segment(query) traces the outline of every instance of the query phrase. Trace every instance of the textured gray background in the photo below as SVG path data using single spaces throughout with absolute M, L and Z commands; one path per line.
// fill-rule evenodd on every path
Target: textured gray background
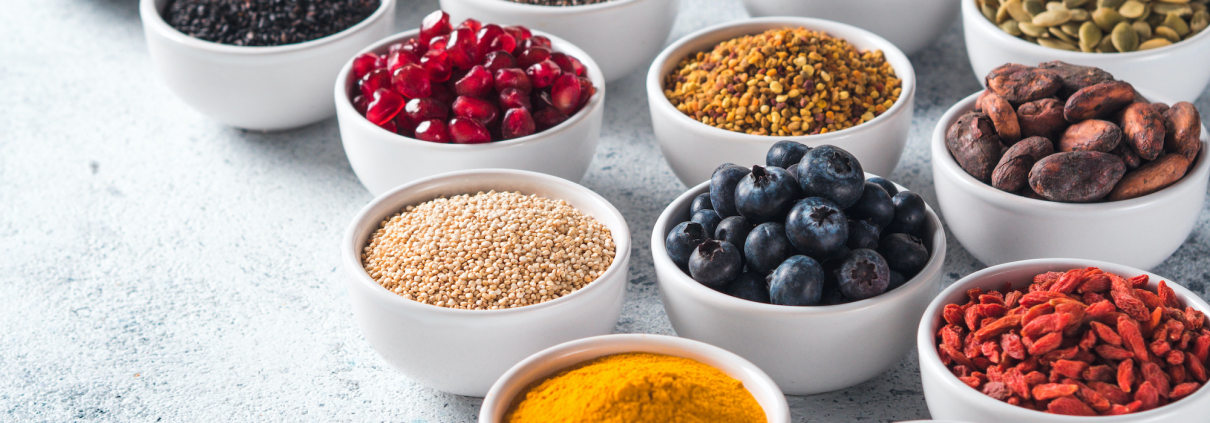
M 388 367 L 370 348 L 355 325 L 338 267 L 337 241 L 351 217 L 371 198 L 353 175 L 341 147 L 335 119 L 283 134 L 248 133 L 212 122 L 179 102 L 153 74 L 134 0 L 2 0 L 0 10 L 0 421 L 131 420 L 141 421 L 318 420 L 430 422 L 473 422 L 481 400 L 440 393 L 420 386 Z M 603 195 L 625 214 L 635 238 L 629 290 L 617 331 L 673 334 L 658 299 L 647 236 L 661 209 L 684 189 L 663 161 L 653 138 L 641 71 L 609 86 L 604 129 L 595 161 L 583 184 Z M 935 204 L 926 143 L 944 109 L 979 87 L 967 61 L 958 21 L 938 43 L 912 58 L 919 81 L 911 140 L 893 177 Z M 850 389 L 814 396 L 789 398 L 795 421 L 885 421 L 927 418 L 914 351 L 888 372 Z M 1155 270 L 1210 298 L 1207 264 L 1209 212 L 1203 211 L 1192 235 L 1176 254 Z M 672 37 L 747 15 L 737 0 L 685 0 Z M 951 238 L 944 275 L 947 284 L 982 267 Z M 437 1 L 400 1 L 397 29 L 415 28 Z M 1196 105 L 1210 115 L 1210 91 Z

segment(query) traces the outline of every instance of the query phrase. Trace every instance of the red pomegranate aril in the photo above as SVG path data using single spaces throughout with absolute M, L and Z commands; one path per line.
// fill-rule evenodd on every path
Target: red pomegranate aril
M 498 98 L 498 102 L 501 108 L 505 109 L 522 108 L 532 110 L 531 102 L 527 94 L 515 88 L 505 88 L 499 92 Z
M 562 71 L 557 64 L 549 60 L 544 60 L 528 67 L 525 72 L 534 88 L 543 88 L 551 85 L 562 73 Z
M 450 35 L 441 35 L 443 36 L 438 36 L 431 39 L 428 45 L 428 50 L 440 50 L 444 51 L 448 49 Z
M 408 64 L 420 64 L 420 57 L 408 51 L 398 50 L 388 54 L 387 59 L 387 70 L 392 73 L 401 67 Z
M 359 82 L 359 91 L 368 98 L 372 98 L 374 92 L 380 89 L 391 87 L 391 75 L 385 68 L 377 68 L 366 74 Z
M 420 122 L 414 130 L 414 137 L 419 140 L 440 143 L 451 143 L 451 138 L 447 126 L 443 120 L 432 119 Z
M 529 111 L 524 108 L 513 108 L 506 111 L 501 127 L 501 131 L 502 139 L 512 139 L 527 136 L 535 133 L 535 123 Z
M 355 80 L 360 80 L 368 73 L 378 68 L 377 63 L 378 65 L 379 56 L 372 52 L 368 52 L 359 56 L 353 60 L 352 69 Z
M 465 144 L 473 144 L 486 143 L 491 141 L 491 136 L 486 127 L 476 120 L 459 117 L 455 117 L 449 121 L 448 130 L 451 138 L 454 143 Z
M 431 82 L 428 72 L 421 65 L 409 64 L 397 69 L 392 77 L 392 86 L 397 92 L 410 99 L 429 97 L 431 94 Z
M 494 86 L 497 91 L 501 92 L 506 88 L 515 88 L 524 93 L 530 93 L 532 89 L 532 82 L 525 72 L 520 69 L 513 68 L 497 70 L 494 76 Z
M 563 71 L 565 73 L 570 73 L 576 76 L 586 76 L 586 69 L 582 63 L 575 57 L 561 53 L 556 52 L 551 54 L 551 60 L 557 63 Z
M 477 20 L 472 18 L 468 18 L 459 24 L 455 29 L 459 29 L 464 28 L 469 29 L 473 32 L 477 32 L 484 26 L 481 22 Z
M 551 56 L 551 50 L 548 48 L 539 46 L 523 50 L 516 58 L 517 66 L 523 69 L 527 68 L 532 65 L 547 59 Z
M 532 110 L 540 110 L 554 107 L 552 99 L 549 90 L 538 90 L 531 93 L 531 103 L 535 106 Z
M 511 26 L 506 26 L 502 28 L 505 32 L 513 36 L 518 44 L 532 37 L 532 33 L 527 27 L 519 25 L 515 25 Z
M 484 60 L 483 65 L 486 69 L 494 75 L 497 70 L 508 68 L 516 68 L 517 66 L 516 61 L 510 53 L 502 51 L 494 51 L 487 54 Z
M 451 75 L 452 69 L 447 52 L 440 50 L 429 50 L 421 59 L 421 65 L 427 71 L 432 82 L 443 82 L 449 79 Z
M 408 101 L 404 107 L 404 113 L 414 122 L 421 122 L 426 120 L 437 119 L 443 121 L 448 118 L 449 108 L 446 104 L 432 98 L 416 98 Z
M 445 105 L 451 105 L 456 98 L 456 95 L 444 84 L 438 83 L 434 83 L 431 87 L 432 94 L 431 92 L 430 98 L 438 101 Z
M 398 133 L 398 127 L 396 122 L 392 119 L 393 120 L 388 120 L 381 124 L 376 125 L 386 130 L 393 133 Z
M 543 46 L 547 48 L 552 48 L 552 44 L 549 38 L 543 36 L 537 35 L 539 36 L 533 36 L 529 38 L 531 45 L 538 45 Z
M 554 108 L 546 108 L 533 114 L 534 121 L 539 131 L 542 131 L 554 127 L 570 118 Z
M 364 117 L 368 108 L 369 101 L 367 96 L 363 95 L 357 95 L 351 101 L 354 108 L 356 112 Z
M 460 28 L 451 33 L 447 47 L 451 62 L 458 68 L 467 69 L 475 65 L 479 62 L 479 52 L 474 32 L 467 28 Z
M 410 52 L 418 57 L 423 56 L 423 54 L 427 52 L 427 43 L 422 44 L 418 38 L 411 38 L 401 44 L 397 44 L 394 46 L 400 46 L 399 49 L 401 50 Z
M 505 34 L 502 28 L 494 24 L 489 24 L 484 26 L 476 32 L 477 42 L 477 46 L 481 54 L 484 55 L 494 50 L 489 49 L 490 45 L 500 36 Z
M 492 75 L 482 66 L 476 65 L 470 69 L 465 76 L 458 80 L 455 84 L 455 93 L 459 95 L 478 97 L 482 97 L 491 92 L 494 87 L 494 81 Z
M 396 133 L 406 136 L 412 136 L 416 125 L 416 121 L 414 121 L 403 112 L 399 112 L 393 120 L 397 128 Z
M 579 82 L 581 90 L 580 91 L 580 100 L 576 110 L 578 110 L 586 105 L 596 91 L 590 80 L 585 77 L 577 77 L 577 81 Z
M 455 116 L 464 118 L 473 119 L 484 125 L 488 125 L 498 117 L 499 111 L 497 107 L 489 101 L 469 96 L 460 96 L 452 103 L 452 109 Z
M 419 33 L 420 42 L 426 46 L 432 38 L 450 33 L 452 30 L 449 20 L 449 15 L 443 11 L 437 10 L 423 18 Z
M 580 103 L 580 95 L 581 87 L 577 77 L 570 73 L 566 73 L 557 78 L 554 83 L 551 90 L 551 97 L 553 106 L 561 112 L 568 115 L 575 113 Z
M 372 98 L 367 107 L 366 117 L 370 122 L 380 126 L 391 120 L 402 110 L 404 103 L 403 97 L 396 93 L 384 88 L 374 92 Z

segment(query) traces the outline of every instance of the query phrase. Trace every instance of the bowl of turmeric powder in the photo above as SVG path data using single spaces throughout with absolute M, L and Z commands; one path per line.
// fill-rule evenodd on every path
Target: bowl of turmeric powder
M 737 355 L 718 347 L 697 341 L 670 336 L 645 334 L 617 334 L 585 338 L 560 344 L 536 353 L 508 370 L 491 388 L 484 400 L 479 417 L 479 423 L 537 423 L 555 421 L 588 421 L 606 423 L 659 423 L 677 421 L 708 421 L 743 423 L 788 423 L 791 415 L 785 397 L 776 384 L 757 366 Z

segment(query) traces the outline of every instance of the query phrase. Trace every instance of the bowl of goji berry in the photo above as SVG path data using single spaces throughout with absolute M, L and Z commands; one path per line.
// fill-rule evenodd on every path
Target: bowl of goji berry
M 1210 307 L 1201 297 L 1167 278 L 1123 265 L 1080 259 L 1036 259 L 997 265 L 972 274 L 954 283 L 935 298 L 921 320 L 917 336 L 921 378 L 928 407 L 933 418 L 990 422 L 1042 421 L 1047 422 L 1203 421 L 1210 410 L 1210 389 L 1202 389 L 1207 381 L 1207 357 L 1210 353 L 1210 332 L 1205 315 Z

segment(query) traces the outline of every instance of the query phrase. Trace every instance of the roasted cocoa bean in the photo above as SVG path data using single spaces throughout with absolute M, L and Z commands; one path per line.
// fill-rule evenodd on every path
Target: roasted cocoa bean
M 1111 154 L 1093 151 L 1076 151 L 1055 153 L 1040 160 L 1034 165 L 1029 174 L 1029 184 L 1034 191 L 1051 201 L 1072 202 L 1089 202 L 1098 200 L 1106 196 L 1122 177 L 1126 170 L 1122 160 Z
M 990 90 L 984 89 L 986 90 L 981 91 L 977 98 L 975 103 L 975 107 L 974 112 L 983 112 L 982 104 L 985 98 L 990 94 L 992 94 Z
M 1063 116 L 1064 102 L 1050 97 L 1022 104 L 1017 110 L 1017 115 L 1022 137 L 1040 136 L 1055 140 L 1069 124 Z
M 1104 82 L 1080 89 L 1069 97 L 1064 107 L 1064 116 L 1067 121 L 1074 123 L 1089 119 L 1105 119 L 1113 116 L 1125 106 L 1134 102 L 1134 89 L 1129 83 L 1118 81 L 1110 82 Z
M 1002 145 L 992 122 L 985 113 L 970 112 L 963 115 L 953 124 L 949 128 L 946 135 L 946 146 L 960 166 L 979 181 L 989 182 L 995 166 L 1002 154 Z
M 998 95 L 990 92 L 980 100 L 982 112 L 990 118 L 1002 144 L 1011 145 L 1021 139 L 1021 130 L 1019 124 L 1017 115 L 1012 106 L 1009 102 Z
M 1135 198 L 1154 193 L 1171 185 L 1180 180 L 1188 169 L 1190 163 L 1182 154 L 1165 154 L 1128 173 L 1120 180 L 1109 194 L 1107 200 L 1115 201 Z
M 1142 159 L 1153 160 L 1159 155 L 1164 146 L 1165 134 L 1164 119 L 1150 104 L 1134 103 L 1129 105 L 1122 111 L 1120 119 L 1122 132 L 1127 145 L 1133 149 Z
M 1062 82 L 1058 74 L 1052 71 L 1018 64 L 1006 64 L 992 70 L 986 77 L 986 85 L 988 89 L 1013 104 L 1020 104 L 1052 96 L 1058 91 L 1061 86 Z
M 1058 150 L 1063 152 L 1080 151 L 1088 151 L 1111 152 L 1118 146 L 1123 136 L 1123 132 L 1118 126 L 1111 122 L 1097 119 L 1090 119 L 1070 126 L 1063 134 L 1058 144 Z
M 1117 148 L 1114 149 L 1111 153 L 1122 159 L 1128 170 L 1133 170 L 1138 168 L 1143 163 L 1140 157 L 1129 147 L 1124 143 L 1119 143 Z
M 1036 161 L 1055 153 L 1053 142 L 1046 138 L 1037 136 L 1024 139 L 1006 150 L 1000 162 L 1003 163 L 1012 157 L 1027 155 L 1031 157 Z
M 1103 82 L 1114 81 L 1114 77 L 1110 73 L 1095 67 L 1080 66 L 1059 61 L 1053 61 L 1051 62 L 1041 63 L 1038 67 L 1042 69 L 1046 69 L 1055 72 L 1061 79 L 1061 87 L 1058 92 L 1059 98 L 1066 98 L 1083 88 Z
M 1165 103 L 1159 102 L 1151 103 L 1151 105 L 1156 112 L 1162 115 L 1166 113 L 1171 107 Z
M 1004 156 L 992 172 L 991 184 L 994 188 L 1009 192 L 1016 192 L 1028 185 L 1028 177 L 1030 170 L 1037 160 L 1028 155 L 1019 155 L 1005 160 L 1009 156 Z
M 1178 102 L 1170 107 L 1163 115 L 1165 123 L 1165 132 L 1164 149 L 1169 152 L 1180 154 L 1191 162 L 1195 161 L 1202 144 L 1201 139 L 1201 125 L 1199 113 L 1190 102 Z

